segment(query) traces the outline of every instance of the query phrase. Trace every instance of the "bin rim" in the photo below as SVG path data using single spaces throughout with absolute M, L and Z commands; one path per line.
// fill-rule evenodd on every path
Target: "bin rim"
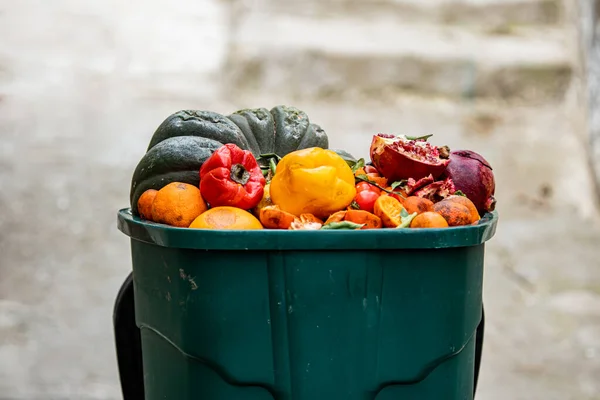
M 171 248 L 206 250 L 270 250 L 274 251 L 295 250 L 313 251 L 318 250 L 361 250 L 430 249 L 477 246 L 491 239 L 495 235 L 498 218 L 497 211 L 485 214 L 476 225 L 445 228 L 411 229 L 380 229 L 355 231 L 351 230 L 296 231 L 284 230 L 214 230 L 179 228 L 147 221 L 133 215 L 130 208 L 124 208 L 118 211 L 118 229 L 134 240 Z

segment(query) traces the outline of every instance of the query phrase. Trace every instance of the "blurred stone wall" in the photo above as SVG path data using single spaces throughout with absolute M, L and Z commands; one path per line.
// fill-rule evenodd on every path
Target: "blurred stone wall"
M 485 300 L 489 320 L 479 398 L 483 400 L 591 400 L 600 398 L 600 273 L 598 269 L 600 230 L 591 164 L 586 70 L 578 49 L 579 27 L 575 1 L 541 0 L 215 0 L 168 2 L 161 1 L 21 0 L 17 2 L 0 1 L 0 399 L 32 399 L 115 400 L 120 398 L 112 331 L 112 307 L 117 290 L 130 269 L 129 240 L 116 230 L 116 210 L 128 206 L 130 177 L 155 128 L 168 114 L 187 107 L 227 113 L 240 108 L 286 104 L 301 107 L 329 133 L 331 145 L 366 157 L 371 134 L 381 131 L 399 133 L 434 133 L 433 142 L 480 151 L 494 167 L 501 220 L 497 235 L 487 246 Z

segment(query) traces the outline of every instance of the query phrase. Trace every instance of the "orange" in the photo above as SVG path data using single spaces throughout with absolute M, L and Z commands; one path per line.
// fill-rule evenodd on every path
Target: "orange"
M 402 203 L 394 197 L 385 195 L 380 197 L 375 201 L 374 210 L 374 214 L 381 219 L 383 226 L 390 228 L 394 228 L 398 227 L 401 223 L 401 212 L 403 208 Z
M 263 229 L 263 227 L 258 219 L 249 212 L 236 207 L 224 206 L 212 208 L 198 216 L 189 226 L 189 228 L 200 229 L 242 230 L 257 229 Z
M 471 213 L 468 208 L 464 205 L 454 201 L 440 201 L 434 205 L 434 211 L 441 215 L 447 222 L 449 226 L 459 226 L 466 225 L 470 224 L 472 218 Z
M 446 220 L 439 214 L 435 212 L 427 211 L 417 215 L 412 221 L 410 227 L 413 228 L 444 228 L 449 226 Z
M 476 207 L 472 201 L 465 196 L 451 195 L 442 201 L 452 201 L 464 205 L 469 209 L 471 217 L 470 223 L 474 223 L 480 220 L 480 216 L 478 212 Z
M 156 195 L 152 204 L 152 221 L 162 223 L 178 227 L 188 227 L 191 222 L 198 216 L 207 210 L 207 206 L 202 197 L 198 187 L 185 183 L 177 182 L 173 182 L 160 189 Z
M 158 191 L 153 189 L 148 189 L 139 197 L 137 206 L 140 217 L 147 220 L 152 220 L 152 205 Z
M 430 199 L 423 198 L 416 196 L 410 196 L 405 199 L 401 202 L 409 214 L 416 212 L 418 214 L 428 211 L 434 211 L 434 204 Z

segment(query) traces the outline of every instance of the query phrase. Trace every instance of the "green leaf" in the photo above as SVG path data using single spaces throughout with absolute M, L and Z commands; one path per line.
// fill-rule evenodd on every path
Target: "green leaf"
M 276 172 L 276 163 L 274 158 L 270 158 L 269 163 L 269 165 L 272 176 L 274 176 Z
M 399 181 L 394 182 L 391 184 L 391 188 L 394 189 L 407 183 L 407 180 L 401 180 Z
M 396 228 L 406 228 L 410 227 L 410 225 L 413 219 L 417 216 L 417 212 L 415 212 L 409 215 L 407 213 L 404 209 L 403 211 L 408 215 L 404 216 L 401 216 L 401 224 Z
M 467 197 L 462 191 L 458 190 L 456 191 L 452 194 L 464 197 Z
M 325 229 L 326 230 L 340 229 L 343 230 L 356 230 L 361 228 L 366 224 L 357 224 L 353 222 L 347 221 L 343 221 L 339 222 L 332 222 L 321 227 L 321 230 Z
M 421 137 L 410 136 L 406 136 L 406 139 L 409 140 L 425 140 L 425 141 L 429 138 L 433 136 L 433 134 L 428 134 L 430 135 L 419 136 Z
M 257 157 L 257 161 L 260 160 L 271 159 L 275 158 L 277 161 L 281 160 L 282 157 L 281 157 L 274 153 L 266 153 L 264 154 L 260 154 L 258 158 Z
M 352 172 L 354 173 L 359 169 L 364 167 L 365 165 L 365 160 L 362 158 L 359 159 L 359 160 L 355 162 L 353 166 L 350 168 L 352 168 Z
M 400 214 L 402 218 L 406 217 L 410 216 L 409 215 L 405 208 L 403 207 Z

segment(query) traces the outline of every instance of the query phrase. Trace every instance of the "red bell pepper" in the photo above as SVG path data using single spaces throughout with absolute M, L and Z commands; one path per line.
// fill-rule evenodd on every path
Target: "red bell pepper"
M 248 210 L 256 206 L 262 199 L 266 182 L 259 165 L 251 152 L 240 148 L 234 144 L 226 144 L 214 152 L 204 163 L 200 169 L 200 191 L 203 199 L 209 203 L 211 207 L 224 206 L 230 206 Z

